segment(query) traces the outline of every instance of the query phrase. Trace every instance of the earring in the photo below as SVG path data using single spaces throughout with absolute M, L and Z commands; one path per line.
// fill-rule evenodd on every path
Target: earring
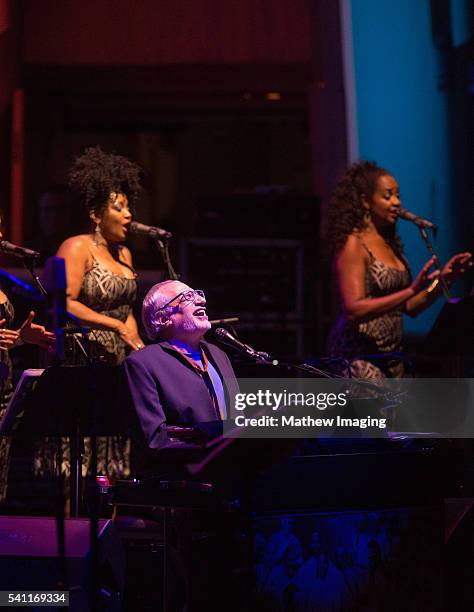
M 96 226 L 95 227 L 93 241 L 95 246 L 98 247 L 99 245 L 104 243 L 104 241 L 100 228 L 100 222 L 96 222 Z
M 369 223 L 371 220 L 371 214 L 369 209 L 368 209 L 364 212 L 363 219 L 365 223 Z

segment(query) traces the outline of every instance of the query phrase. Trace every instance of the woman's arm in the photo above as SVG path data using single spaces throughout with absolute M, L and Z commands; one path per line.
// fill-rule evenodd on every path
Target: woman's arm
M 138 328 L 137 323 L 132 311 L 130 311 L 126 321 L 125 320 L 125 325 L 130 333 L 130 337 L 134 345 L 133 349 L 138 350 L 144 347 L 144 343 L 140 337 L 138 332 Z
M 397 309 L 418 293 L 430 277 L 428 272 L 434 261 L 430 260 L 425 264 L 416 278 L 409 287 L 385 296 L 376 298 L 368 298 L 365 293 L 365 271 L 368 264 L 366 252 L 361 243 L 354 235 L 350 235 L 336 258 L 335 263 L 339 292 L 341 297 L 342 306 L 347 317 L 352 320 L 365 320 Z
M 442 285 L 439 278 L 436 278 L 429 287 L 407 301 L 406 306 L 406 312 L 410 317 L 415 317 L 432 305 L 443 292 Z M 472 267 L 472 256 L 470 252 L 465 252 L 452 256 L 442 269 L 441 274 L 445 282 L 448 287 L 455 281 L 457 277 Z
M 129 330 L 124 323 L 117 319 L 96 312 L 78 300 L 89 258 L 89 250 L 86 236 L 76 236 L 66 240 L 59 248 L 56 256 L 64 258 L 65 262 L 68 289 L 67 290 L 67 310 L 84 324 L 94 329 L 107 330 L 116 332 L 126 344 L 135 349 L 136 347 Z
M 442 287 L 439 278 L 435 278 L 429 287 L 419 293 L 415 296 L 409 299 L 406 303 L 406 313 L 411 317 L 416 317 L 434 303 L 441 294 L 442 292 Z
M 39 345 L 41 347 L 45 349 L 52 349 L 54 346 L 56 338 L 54 333 L 47 331 L 44 326 L 33 323 L 35 315 L 35 311 L 30 311 L 29 315 L 18 330 L 19 340 L 27 343 Z
M 19 332 L 17 331 L 5 328 L 4 327 L 6 320 L 5 318 L 0 320 L 0 351 L 6 351 L 14 347 L 18 344 L 19 340 Z
M 6 318 L 0 319 L 0 350 L 8 350 L 24 342 L 38 345 L 46 349 L 53 347 L 55 342 L 55 336 L 52 332 L 48 332 L 44 326 L 32 323 L 35 316 L 34 311 L 31 311 L 27 318 L 18 330 L 13 330 L 5 328 Z M 4 292 L 0 289 L 0 304 L 4 304 L 8 299 Z
M 4 318 L 0 320 L 0 350 L 5 351 L 17 345 L 19 341 L 19 332 L 16 330 L 7 329 L 4 326 L 7 320 Z M 0 305 L 5 303 L 8 299 L 6 294 L 0 289 Z

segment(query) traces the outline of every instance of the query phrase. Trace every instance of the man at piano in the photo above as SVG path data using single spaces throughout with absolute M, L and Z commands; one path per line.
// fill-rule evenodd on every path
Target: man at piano
M 153 343 L 129 355 L 124 362 L 126 400 L 134 413 L 138 438 L 152 453 L 157 450 L 186 448 L 202 441 L 208 435 L 214 435 L 222 430 L 222 421 L 229 417 L 230 399 L 238 391 L 236 378 L 228 357 L 221 349 L 203 339 L 211 327 L 206 310 L 206 299 L 203 291 L 191 288 L 182 282 L 169 280 L 154 285 L 145 296 L 142 308 L 142 320 L 147 334 Z

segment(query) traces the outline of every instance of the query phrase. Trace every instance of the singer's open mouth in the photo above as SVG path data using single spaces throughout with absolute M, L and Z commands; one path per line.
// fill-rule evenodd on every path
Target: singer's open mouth
M 199 318 L 205 318 L 207 319 L 206 309 L 202 307 L 203 308 L 199 308 L 194 311 L 193 316 L 195 316 Z

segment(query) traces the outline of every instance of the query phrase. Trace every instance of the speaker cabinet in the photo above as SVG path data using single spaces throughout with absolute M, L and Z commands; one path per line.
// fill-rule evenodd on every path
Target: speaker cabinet
M 2 516 L 0 520 L 0 590 L 58 590 L 59 574 L 59 565 L 56 523 L 53 517 L 12 517 Z M 85 612 L 89 610 L 90 557 L 89 526 L 89 519 L 65 519 L 65 536 L 66 564 L 70 595 L 70 610 Z M 98 531 L 99 548 L 98 553 L 98 578 L 103 601 L 100 610 L 117 611 L 122 609 L 121 601 L 124 589 L 124 579 L 125 573 L 123 547 L 111 520 L 100 520 Z

